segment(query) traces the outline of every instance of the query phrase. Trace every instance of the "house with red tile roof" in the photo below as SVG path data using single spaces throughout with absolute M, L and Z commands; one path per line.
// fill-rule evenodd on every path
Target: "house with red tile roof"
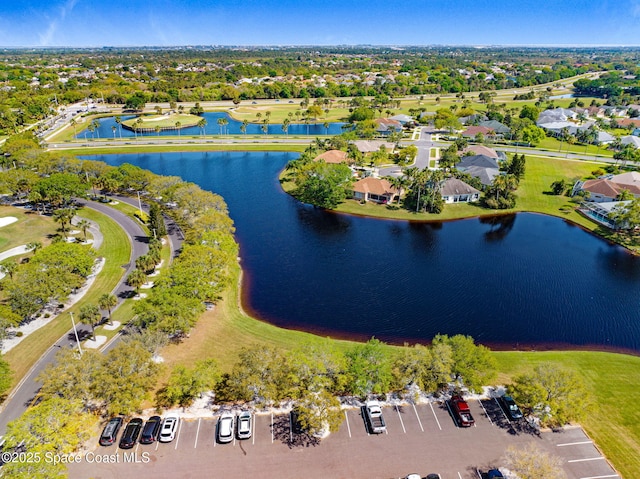
M 391 202 L 398 193 L 398 190 L 390 185 L 388 180 L 371 177 L 367 177 L 358 181 L 352 185 L 353 198 L 357 200 L 371 201 L 385 204 Z
M 635 197 L 640 197 L 640 178 L 637 178 L 638 174 L 634 175 L 627 173 L 607 178 L 601 178 L 582 181 L 578 181 L 574 186 L 573 193 L 574 195 L 581 191 L 589 192 L 589 196 L 586 200 L 599 203 L 616 201 L 623 190 L 627 190 Z M 618 176 L 622 182 L 616 181 Z
M 487 136 L 495 135 L 495 131 L 491 128 L 486 127 L 482 126 L 470 126 L 467 130 L 463 131 L 461 135 L 466 138 L 475 138 L 477 134 L 481 133 L 482 135 Z
M 349 163 L 353 162 L 348 158 L 347 152 L 340 150 L 329 150 L 315 157 L 313 161 L 319 161 L 323 160 L 326 163 L 336 164 L 345 163 Z

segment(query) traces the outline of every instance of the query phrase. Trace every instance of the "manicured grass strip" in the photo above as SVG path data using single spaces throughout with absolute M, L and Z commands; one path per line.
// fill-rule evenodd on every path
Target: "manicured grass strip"
M 209 144 L 191 145 L 153 145 L 123 146 L 88 148 L 80 147 L 61 150 L 68 154 L 75 155 L 91 155 L 114 154 L 142 153 L 180 152 L 203 151 L 293 151 L 302 152 L 308 145 L 312 138 L 300 144 L 271 143 L 253 144 L 244 143 L 242 144 L 217 144 L 213 143 Z
M 14 372 L 14 384 L 24 376 L 33 365 L 51 345 L 55 343 L 71 326 L 69 311 L 73 312 L 77 321 L 80 305 L 88 303 L 97 303 L 98 299 L 102 294 L 111 292 L 124 273 L 123 265 L 129 262 L 131 251 L 131 247 L 127 236 L 117 223 L 109 218 L 91 209 L 85 208 L 78 211 L 78 216 L 97 222 L 104 237 L 103 243 L 96 253 L 106 259 L 105 265 L 82 300 L 46 325 L 28 336 L 23 341 L 4 356 Z
M 640 357 L 618 354 L 581 351 L 551 352 L 495 352 L 502 375 L 501 381 L 505 383 L 512 377 L 533 368 L 538 364 L 550 362 L 577 372 L 586 384 L 592 395 L 595 403 L 582 424 L 588 433 L 602 450 L 605 455 L 625 478 L 640 478 L 640 456 L 629 451 L 640 451 L 640 410 L 635 403 L 635 398 L 640 387 Z
M 326 344 L 327 339 L 308 333 L 280 328 L 252 318 L 238 308 L 239 292 L 237 285 L 240 269 L 236 267 L 231 278 L 232 284 L 222 294 L 222 298 L 211 311 L 205 312 L 187 338 L 178 344 L 171 344 L 163 349 L 162 354 L 169 367 L 177 364 L 192 365 L 194 361 L 213 356 L 224 371 L 229 371 L 237 359 L 238 350 L 255 345 L 271 345 L 288 350 L 302 344 Z M 348 341 L 332 340 L 330 344 L 342 349 L 354 344 Z

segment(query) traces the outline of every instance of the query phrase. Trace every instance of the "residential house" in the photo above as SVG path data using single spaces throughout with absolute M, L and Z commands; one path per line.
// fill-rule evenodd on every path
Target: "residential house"
M 352 188 L 353 192 L 353 198 L 359 200 L 370 201 L 383 204 L 390 203 L 398 193 L 398 190 L 390 185 L 388 180 L 371 177 L 367 177 L 360 180 L 353 184 Z
M 461 134 L 463 137 L 472 139 L 476 137 L 476 135 L 481 134 L 485 136 L 491 136 L 495 133 L 493 129 L 482 126 L 471 126 Z
M 393 120 L 394 120 L 398 122 L 404 126 L 407 125 L 411 125 L 415 124 L 415 122 L 414 118 L 408 115 L 403 114 L 399 114 L 397 115 L 392 116 L 388 119 Z
M 629 136 L 625 136 L 621 137 L 621 145 L 625 145 L 629 144 L 633 146 L 637 149 L 640 148 L 640 137 L 635 136 L 631 135 L 627 135 Z
M 498 121 L 494 120 L 489 120 L 485 121 L 481 121 L 478 125 L 492 129 L 496 135 L 502 135 L 502 136 L 510 134 L 510 128 L 502 123 Z
M 401 132 L 403 127 L 399 121 L 388 118 L 379 118 L 374 120 L 376 126 L 376 130 L 379 134 L 386 135 L 393 133 Z
M 483 185 L 488 186 L 492 184 L 494 178 L 500 174 L 499 167 L 497 159 L 480 154 L 481 155 L 466 156 L 462 157 L 459 163 L 454 166 L 459 170 L 465 172 L 479 179 Z
M 361 153 L 369 153 L 379 151 L 381 146 L 384 146 L 387 152 L 391 153 L 395 150 L 395 145 L 394 143 L 378 140 L 355 140 L 352 142 Z
M 464 116 L 459 118 L 459 122 L 463 125 L 473 125 L 483 121 L 487 120 L 487 117 L 483 114 L 476 113 L 468 116 Z
M 556 122 L 566 122 L 570 120 L 577 120 L 578 114 L 574 111 L 569 109 L 559 108 L 554 109 L 549 109 L 544 111 L 539 114 L 536 124 L 540 126 L 544 124 Z
M 440 187 L 440 192 L 445 203 L 475 202 L 479 200 L 481 192 L 461 180 L 452 177 L 445 180 Z
M 617 120 L 618 127 L 619 126 L 623 128 L 627 128 L 632 125 L 635 129 L 640 127 L 640 119 L 625 118 L 623 119 Z
M 470 145 L 462 150 L 462 155 L 471 154 L 470 156 L 479 155 L 483 155 L 491 158 L 498 159 L 499 157 L 498 153 L 492 148 L 478 144 Z
M 315 157 L 313 161 L 319 161 L 323 160 L 326 163 L 336 164 L 345 163 L 350 163 L 351 161 L 348 157 L 347 152 L 340 150 L 329 150 Z
M 634 197 L 640 197 L 640 173 L 634 172 L 617 175 L 576 182 L 573 189 L 572 196 L 582 191 L 590 192 L 587 201 L 599 203 L 616 201 L 623 190 L 628 190 Z

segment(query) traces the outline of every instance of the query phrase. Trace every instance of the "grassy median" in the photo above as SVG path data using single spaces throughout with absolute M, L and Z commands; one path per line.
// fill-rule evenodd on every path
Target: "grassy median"
M 3 356 L 9 363 L 14 373 L 14 383 L 26 375 L 35 362 L 67 331 L 71 328 L 71 324 L 69 312 L 73 312 L 76 319 L 78 318 L 80 305 L 84 303 L 97 303 L 99 297 L 104 293 L 111 292 L 124 273 L 123 265 L 129 262 L 131 253 L 131 246 L 126 234 L 115 221 L 91 209 L 85 208 L 78 211 L 78 216 L 97 222 L 105 239 L 96 253 L 106 259 L 105 265 L 82 300 L 43 327 L 29 335 L 19 344 Z

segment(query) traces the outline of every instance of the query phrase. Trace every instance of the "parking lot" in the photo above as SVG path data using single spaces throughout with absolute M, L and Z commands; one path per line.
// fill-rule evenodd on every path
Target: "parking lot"
M 619 477 L 580 428 L 570 428 L 560 432 L 545 432 L 537 436 L 525 427 L 511 424 L 494 399 L 468 401 L 476 422 L 472 428 L 459 428 L 453 420 L 445 403 L 437 402 L 426 404 L 385 407 L 383 411 L 387 426 L 386 434 L 374 435 L 368 433 L 360 409 L 344 410 L 345 419 L 338 432 L 321 441 L 303 434 L 294 434 L 289 415 L 258 414 L 254 416 L 252 438 L 221 445 L 215 441 L 216 416 L 181 421 L 175 441 L 166 444 L 139 445 L 128 451 L 119 450 L 116 446 L 95 448 L 95 455 L 109 455 L 117 459 L 108 464 L 85 460 L 69 467 L 70 478 L 135 478 L 148 477 L 161 478 L 220 477 L 227 475 L 267 478 L 396 478 L 414 472 L 424 475 L 437 472 L 445 479 L 478 479 L 476 469 L 484 470 L 501 466 L 500 458 L 509 445 L 522 446 L 533 441 L 547 451 L 562 458 L 569 479 L 602 479 Z

